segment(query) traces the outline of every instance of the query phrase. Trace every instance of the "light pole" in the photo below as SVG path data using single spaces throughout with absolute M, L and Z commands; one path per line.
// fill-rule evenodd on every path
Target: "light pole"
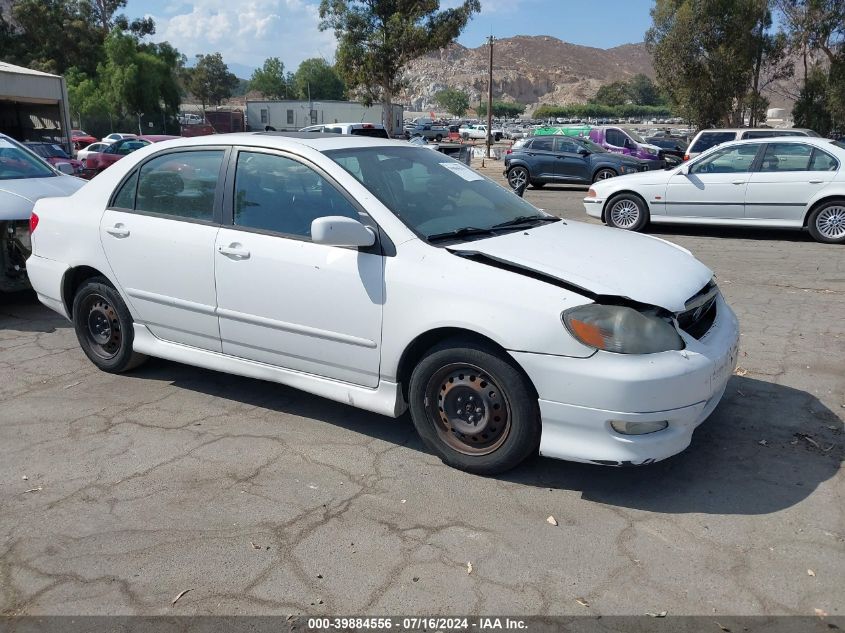
M 492 124 L 492 119 L 493 69 L 493 46 L 494 38 L 491 34 L 488 39 L 489 47 L 489 66 L 488 85 L 487 108 L 486 151 L 486 155 L 488 159 L 491 158 Z

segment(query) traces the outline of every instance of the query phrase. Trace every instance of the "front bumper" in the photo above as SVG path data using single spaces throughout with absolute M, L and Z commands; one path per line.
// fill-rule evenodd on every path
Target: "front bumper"
M 599 351 L 589 358 L 580 359 L 522 352 L 511 352 L 532 380 L 538 392 L 542 422 L 540 454 L 560 459 L 609 465 L 630 465 L 647 464 L 667 458 L 682 451 L 690 444 L 693 432 L 712 412 L 719 402 L 736 365 L 739 331 L 737 318 L 720 295 L 717 306 L 717 317 L 709 331 L 699 341 L 683 332 L 687 349 L 646 355 L 624 355 Z M 665 421 L 669 424 L 664 430 L 643 435 L 625 435 L 615 432 L 609 423 L 616 421 Z
M 584 198 L 583 203 L 588 216 L 601 219 L 604 200 L 596 198 Z

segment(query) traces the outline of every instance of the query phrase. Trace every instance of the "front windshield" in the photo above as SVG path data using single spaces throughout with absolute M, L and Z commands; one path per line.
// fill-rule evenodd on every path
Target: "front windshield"
M 594 153 L 607 153 L 607 150 L 601 146 L 587 139 L 583 138 L 577 139 L 577 141 L 583 145 L 589 150 Z
M 485 229 L 526 217 L 548 219 L 553 216 L 546 216 L 521 198 L 461 163 L 438 152 L 420 147 L 403 147 L 386 146 L 325 151 L 325 154 L 353 176 L 413 231 L 426 239 L 466 228 Z
M 632 130 L 626 129 L 625 132 L 636 142 L 642 144 L 646 143 L 642 137 Z
M 8 180 L 51 177 L 57 174 L 44 162 L 27 150 L 21 148 L 4 138 L 0 138 L 0 180 Z

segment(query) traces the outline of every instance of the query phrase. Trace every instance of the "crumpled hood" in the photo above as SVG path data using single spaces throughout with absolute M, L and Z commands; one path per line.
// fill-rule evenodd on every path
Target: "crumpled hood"
M 451 246 L 450 251 L 460 253 L 480 253 L 493 259 L 550 276 L 576 286 L 594 294 L 616 296 L 678 312 L 684 309 L 686 301 L 704 287 L 713 278 L 713 272 L 684 249 L 658 238 L 578 222 L 562 221 L 526 230 Z
M 70 176 L 63 175 L 54 177 L 0 180 L 0 220 L 28 220 L 35 202 L 41 198 L 69 196 L 85 185 L 86 181 Z

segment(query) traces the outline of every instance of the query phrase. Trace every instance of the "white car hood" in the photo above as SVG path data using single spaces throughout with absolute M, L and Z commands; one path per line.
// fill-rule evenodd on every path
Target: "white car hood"
M 547 275 L 583 289 L 594 295 L 606 295 L 625 298 L 638 302 L 661 307 L 673 312 L 683 311 L 687 300 L 703 288 L 713 278 L 713 272 L 684 249 L 662 240 L 621 230 L 575 222 L 562 221 L 526 230 L 448 247 L 451 252 L 470 254 L 479 253 L 495 260 Z
M 71 195 L 87 183 L 83 180 L 72 176 L 61 175 L 52 177 L 0 180 L 0 220 L 28 220 L 30 216 L 35 201 L 47 197 L 62 197 Z

